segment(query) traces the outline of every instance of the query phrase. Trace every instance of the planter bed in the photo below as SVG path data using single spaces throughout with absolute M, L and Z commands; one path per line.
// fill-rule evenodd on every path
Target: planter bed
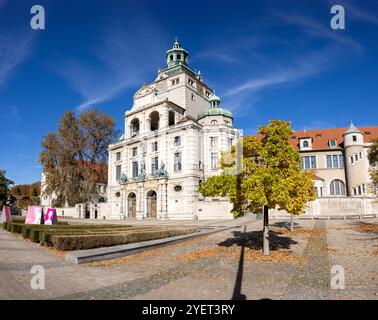
M 169 230 L 155 230 L 135 232 L 131 231 L 126 233 L 93 235 L 53 235 L 51 238 L 51 242 L 54 248 L 58 250 L 64 251 L 88 249 L 95 248 L 112 246 L 145 241 L 158 239 L 191 233 L 197 231 L 197 229 L 171 229 Z
M 30 233 L 30 239 L 34 242 L 38 242 L 43 245 L 52 246 L 51 240 L 52 236 L 57 235 L 63 235 L 61 236 L 70 235 L 109 235 L 122 233 L 148 231 L 161 230 L 157 228 L 135 228 L 128 227 L 130 228 L 105 229 L 93 230 L 40 230 L 34 231 L 34 233 L 39 235 L 32 236 L 33 232 Z M 38 236 L 38 241 L 37 239 Z

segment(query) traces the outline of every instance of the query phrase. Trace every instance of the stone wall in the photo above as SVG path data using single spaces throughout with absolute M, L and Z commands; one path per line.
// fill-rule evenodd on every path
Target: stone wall
M 300 216 L 331 216 L 329 217 L 336 216 L 361 215 L 367 215 L 378 214 L 378 199 L 373 197 L 322 197 L 310 202 L 306 205 L 305 213 Z M 288 212 L 274 209 L 269 211 L 273 217 L 288 216 Z
M 53 207 L 56 209 L 57 215 L 58 217 L 69 218 L 79 218 L 79 211 L 77 207 L 69 207 L 61 208 Z M 43 206 L 42 205 L 43 209 L 44 214 L 50 206 Z
M 233 205 L 227 200 L 223 199 L 219 200 L 215 200 L 215 201 L 210 198 L 206 198 L 206 199 L 202 201 L 198 201 L 197 206 L 197 216 L 199 220 L 204 219 L 232 219 L 234 218 L 231 212 Z

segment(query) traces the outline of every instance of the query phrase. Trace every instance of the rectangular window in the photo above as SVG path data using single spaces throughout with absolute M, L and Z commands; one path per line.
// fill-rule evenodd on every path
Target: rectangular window
M 354 163 L 354 157 L 352 155 L 350 158 L 350 162 L 353 163 Z
M 178 84 L 179 82 L 179 78 L 175 78 L 177 79 L 174 79 L 171 81 L 172 85 L 173 86 Z
M 353 135 L 355 136 L 352 136 L 353 142 L 356 142 L 357 140 L 357 136 Z
M 156 141 L 152 143 L 152 152 L 154 152 L 158 151 L 158 142 Z
M 332 157 L 333 161 L 332 160 L 333 168 L 338 168 L 338 157 L 337 155 L 333 155 Z
M 132 163 L 132 175 L 134 178 L 138 176 L 138 163 L 139 162 L 135 161 L 133 162 Z
M 326 158 L 326 162 L 327 168 L 332 168 L 332 157 L 331 155 L 327 155 Z
M 326 155 L 326 167 L 329 168 L 343 168 L 344 166 L 344 160 L 343 155 Z
M 119 181 L 121 176 L 121 165 L 117 165 L 119 166 L 116 166 L 116 181 Z
M 189 78 L 188 81 L 189 85 L 194 86 L 194 81 L 193 80 Z
M 362 152 L 359 152 L 359 159 L 362 159 Z
M 343 155 L 339 155 L 338 157 L 339 161 L 339 168 L 344 168 L 344 159 Z
M 174 171 L 181 171 L 182 167 L 181 158 L 181 153 L 175 153 L 174 156 Z
M 132 148 L 132 155 L 133 157 L 137 156 L 137 147 L 133 147 L 135 148 Z
M 158 157 L 154 157 L 153 159 L 152 157 L 151 168 L 151 172 L 153 175 L 156 171 L 157 169 L 158 171 Z
M 358 161 L 358 156 L 359 155 L 355 154 L 355 160 Z
M 174 139 L 174 146 L 177 147 L 181 146 L 181 138 L 180 136 L 176 136 Z
M 302 169 L 315 169 L 316 167 L 316 156 L 302 156 Z
M 218 153 L 211 153 L 211 168 L 214 169 L 218 169 Z
M 218 143 L 218 138 L 216 137 L 212 137 L 210 138 L 211 140 L 211 147 L 217 147 Z
M 330 147 L 336 147 L 336 140 L 329 140 L 329 143 Z
M 228 138 L 228 147 L 231 148 L 233 144 L 233 138 Z
M 121 152 L 117 152 L 116 155 L 116 161 L 120 161 L 121 159 Z

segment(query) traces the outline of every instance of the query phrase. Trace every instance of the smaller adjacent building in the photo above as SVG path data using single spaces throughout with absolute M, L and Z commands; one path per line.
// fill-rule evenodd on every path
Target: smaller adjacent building
M 69 204 L 66 202 L 61 208 L 57 208 L 57 212 L 58 216 L 68 216 L 76 218 L 91 218 L 95 219 L 99 218 L 103 218 L 107 216 L 107 186 L 106 182 L 101 181 L 103 174 L 99 174 L 99 181 L 96 183 L 95 190 L 88 201 L 84 203 L 80 203 L 75 205 L 75 207 L 69 207 Z M 41 178 L 41 189 L 40 202 L 41 206 L 46 208 L 56 206 L 57 195 L 54 193 L 50 194 L 46 194 L 46 174 L 42 171 Z M 96 171 L 107 172 L 107 165 L 98 165 Z
M 378 126 L 362 127 L 357 127 L 351 122 L 349 128 L 337 128 L 314 130 L 295 131 L 294 135 L 290 138 L 290 143 L 300 152 L 302 168 L 306 170 L 313 170 L 315 173 L 315 186 L 319 197 L 332 196 L 347 196 L 356 197 L 376 195 L 376 191 L 371 185 L 371 181 L 369 173 L 368 150 L 373 140 L 378 138 Z

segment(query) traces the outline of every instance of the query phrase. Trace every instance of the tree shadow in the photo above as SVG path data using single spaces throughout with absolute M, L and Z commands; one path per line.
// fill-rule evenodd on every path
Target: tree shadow
M 270 225 L 271 227 L 286 228 L 288 230 L 290 230 L 291 222 L 289 221 L 283 221 L 281 222 L 277 222 Z M 294 223 L 294 229 L 300 226 L 300 224 L 295 222 Z
M 372 238 L 366 239 L 355 239 L 358 240 L 364 241 L 367 240 L 377 240 L 378 238 L 378 230 L 377 223 L 371 223 L 363 221 L 355 221 L 357 222 L 353 222 L 349 225 L 351 225 L 353 230 L 362 233 L 367 234 L 372 236 Z
M 262 231 L 255 231 L 247 232 L 233 231 L 233 237 L 226 240 L 217 244 L 220 246 L 224 246 L 226 247 L 235 246 L 247 247 L 254 250 L 263 250 L 263 235 Z M 289 237 L 283 236 L 278 232 L 272 231 L 274 230 L 269 230 L 269 247 L 271 251 L 283 249 L 290 249 L 291 245 L 297 244 L 298 242 Z
M 246 300 L 247 297 L 241 292 L 242 290 L 243 271 L 244 265 L 244 255 L 246 247 L 255 250 L 262 250 L 263 246 L 263 235 L 262 231 L 258 231 L 246 232 L 246 226 L 244 226 L 244 231 L 233 231 L 233 237 L 226 240 L 217 244 L 220 246 L 230 247 L 233 246 L 241 246 L 241 251 L 239 259 L 238 268 L 231 300 Z M 278 232 L 271 231 L 270 229 L 269 234 L 270 250 L 290 249 L 291 245 L 298 243 L 289 237 L 283 236 Z

